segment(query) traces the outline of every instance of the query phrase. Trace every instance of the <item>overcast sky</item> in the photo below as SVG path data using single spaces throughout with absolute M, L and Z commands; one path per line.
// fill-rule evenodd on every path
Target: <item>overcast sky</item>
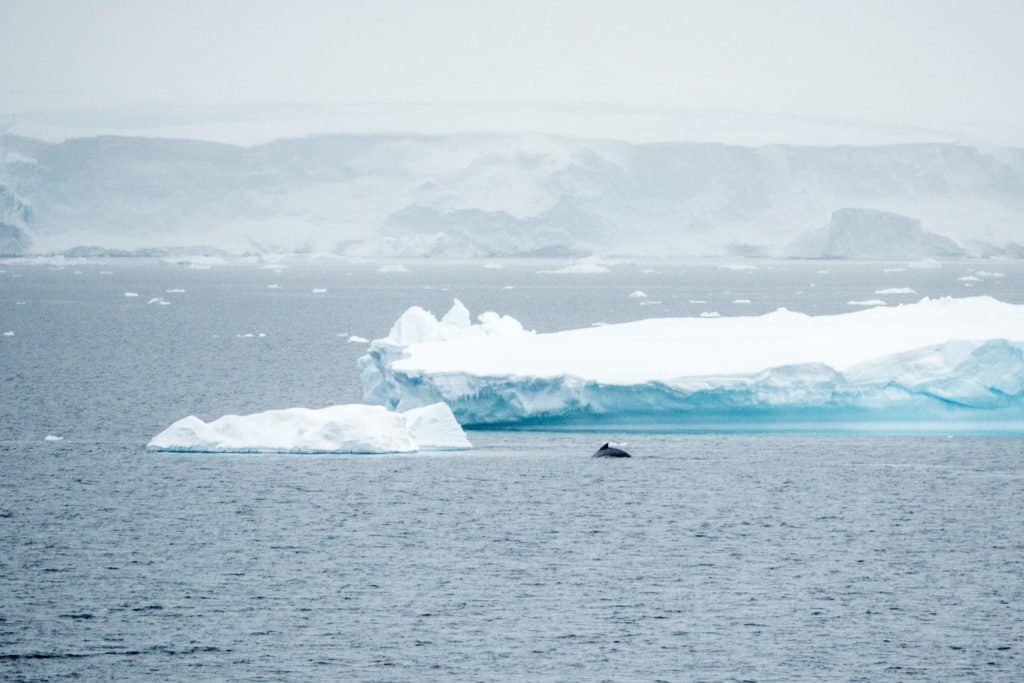
M 961 133 L 997 143 L 1024 145 L 1024 1 L 955 1 L 759 2 L 548 1 L 480 2 L 436 0 L 430 2 L 178 1 L 0 0 L 0 113 L 67 107 L 109 111 L 149 102 L 180 106 L 243 106 L 280 102 L 326 104 L 378 102 L 598 105 L 689 108 L 789 114 L 910 126 Z

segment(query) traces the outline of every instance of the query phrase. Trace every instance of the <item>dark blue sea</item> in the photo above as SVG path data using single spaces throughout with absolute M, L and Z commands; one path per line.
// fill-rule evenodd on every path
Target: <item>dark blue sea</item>
M 663 315 L 756 314 L 782 306 L 815 314 L 853 310 L 848 301 L 910 302 L 922 296 L 987 294 L 1024 304 L 1024 265 L 989 262 L 914 269 L 903 264 L 759 263 L 751 270 L 710 263 L 619 263 L 601 275 L 551 275 L 551 264 L 506 262 L 501 270 L 474 264 L 407 263 L 405 272 L 378 272 L 378 265 L 306 258 L 278 271 L 251 260 L 196 269 L 180 264 L 122 259 L 36 263 L 18 259 L 0 263 L 0 334 L 0 379 L 0 680 L 479 681 L 577 681 L 1024 680 L 1024 438 L 1015 436 L 470 432 L 475 449 L 465 453 L 398 456 L 217 455 L 146 453 L 144 443 L 177 418 L 360 401 L 355 362 L 367 347 L 340 335 L 383 336 L 404 308 L 417 303 L 442 314 L 456 295 L 475 313 L 496 309 L 541 332 Z M 608 439 L 627 442 L 631 460 L 591 459 L 594 449 Z M 907 287 L 915 295 L 879 295 L 878 290 Z M 647 293 L 646 306 L 627 295 L 638 288 Z

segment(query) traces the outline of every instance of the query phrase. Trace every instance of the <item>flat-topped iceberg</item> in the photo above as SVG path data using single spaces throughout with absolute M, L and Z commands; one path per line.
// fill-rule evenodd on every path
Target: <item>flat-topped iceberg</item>
M 474 325 L 460 301 L 440 320 L 418 306 L 405 311 L 386 338 L 375 340 L 359 362 L 365 401 L 403 410 L 444 401 L 463 425 L 516 427 L 612 425 L 648 429 L 693 428 L 701 425 L 733 428 L 780 423 L 826 428 L 825 424 L 900 423 L 908 429 L 946 429 L 950 422 L 1000 424 L 997 428 L 1024 432 L 1024 307 L 986 297 L 925 299 L 918 303 L 816 317 L 783 309 L 757 317 L 661 318 L 542 334 L 529 332 L 514 319 L 485 312 Z
M 470 443 L 449 408 L 441 402 L 402 412 L 393 412 L 381 406 L 352 404 L 331 406 L 318 409 L 295 408 L 269 411 L 247 415 L 228 415 L 207 423 L 193 415 L 179 420 L 151 440 L 147 448 L 155 451 L 249 453 L 405 453 L 428 450 L 454 450 L 471 448 Z

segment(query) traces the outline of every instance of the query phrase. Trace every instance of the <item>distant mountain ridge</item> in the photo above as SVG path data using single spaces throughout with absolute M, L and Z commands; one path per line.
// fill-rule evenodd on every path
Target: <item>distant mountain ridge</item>
M 670 256 L 733 254 L 783 255 L 786 244 L 829 219 L 833 212 L 853 207 L 902 214 L 970 247 L 1012 257 L 1014 236 L 1024 235 L 1024 149 L 934 144 L 853 147 L 739 146 L 709 143 L 632 143 L 539 135 L 467 134 L 459 135 L 338 135 L 282 140 L 252 147 L 184 140 L 114 137 L 79 138 L 53 144 L 11 135 L 0 136 L 0 180 L 9 195 L 5 205 L 32 207 L 15 228 L 33 242 L 22 250 L 53 251 L 84 245 L 126 250 L 204 244 L 231 252 L 274 251 L 327 251 L 372 256 L 491 257 L 604 253 Z

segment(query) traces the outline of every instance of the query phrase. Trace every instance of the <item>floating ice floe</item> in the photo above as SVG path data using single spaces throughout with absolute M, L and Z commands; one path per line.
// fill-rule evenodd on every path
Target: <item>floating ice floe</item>
M 735 299 L 731 302 L 734 304 L 750 304 L 752 300 L 748 299 L 744 299 L 740 298 L 742 299 Z
M 848 305 L 855 306 L 866 306 L 868 307 L 883 306 L 887 305 L 885 301 L 880 299 L 869 299 L 867 300 L 851 300 L 847 302 Z
M 957 278 L 958 281 L 965 282 L 980 282 L 982 278 L 972 275 L 962 276 Z
M 267 287 L 269 289 L 276 289 L 280 288 L 280 285 L 275 283 L 273 284 L 268 284 Z
M 720 317 L 720 313 L 716 311 L 708 311 L 704 312 L 701 312 L 700 315 L 701 318 L 716 318 Z
M 887 268 L 883 269 L 883 272 L 888 273 L 892 273 L 905 272 L 907 268 L 898 267 L 894 267 L 896 268 Z
M 15 332 L 12 330 L 7 330 L 9 331 L 4 331 L 1 336 L 7 337 L 11 337 L 15 336 Z
M 758 266 L 754 265 L 746 264 L 723 264 L 718 266 L 720 270 L 721 269 L 729 270 L 734 271 L 750 271 L 759 270 Z
M 327 288 L 312 288 L 311 293 L 316 295 L 321 294 L 323 294 L 327 292 Z
M 127 291 L 123 293 L 124 298 L 125 297 L 134 298 L 139 296 L 139 293 Z
M 987 278 L 1000 278 L 1005 277 L 1005 274 L 1001 272 L 996 272 L 981 270 L 974 272 L 978 277 Z
M 44 441 L 51 442 L 56 442 L 63 441 L 65 437 L 49 434 L 44 437 Z
M 912 295 L 917 293 L 914 289 L 907 287 L 896 287 L 894 288 L 889 288 L 877 290 L 873 293 L 881 295 Z
M 759 424 L 774 430 L 785 424 L 809 425 L 809 429 L 851 428 L 866 424 L 898 424 L 907 430 L 952 429 L 953 425 L 984 424 L 985 428 L 1024 432 L 1024 306 L 1001 302 L 989 297 L 926 299 L 914 304 L 871 308 L 837 315 L 811 316 L 782 309 L 761 316 L 661 318 L 542 334 L 528 332 L 515 319 L 486 312 L 467 325 L 468 310 L 456 302 L 456 314 L 438 319 L 420 307 L 409 308 L 396 322 L 388 336 L 374 341 L 358 363 L 365 401 L 402 410 L 444 401 L 463 425 L 515 428 L 615 425 L 619 428 L 654 429 L 698 428 L 703 424 L 731 430 Z
M 161 297 L 154 297 L 147 301 L 147 305 L 156 304 L 167 305 L 171 303 L 165 299 Z
M 167 289 L 166 288 L 165 293 L 172 294 L 179 294 L 184 293 L 187 291 L 185 289 L 179 288 L 173 288 L 171 289 Z
M 402 412 L 395 412 L 378 405 L 338 405 L 317 409 L 297 408 L 269 411 L 247 415 L 228 415 L 207 423 L 193 415 L 177 421 L 152 439 L 146 447 L 151 451 L 237 453 L 405 453 L 420 451 L 471 449 L 471 444 L 449 408 L 441 402 Z
M 662 304 L 663 302 L 659 300 L 646 300 L 638 302 L 640 306 L 649 306 Z
M 505 268 L 504 264 L 488 262 L 483 265 L 483 268 L 493 270 L 501 270 Z
M 218 266 L 227 265 L 228 261 L 225 258 L 217 256 L 198 256 L 178 257 L 168 257 L 161 259 L 165 263 L 184 266 L 186 269 L 195 270 L 208 270 L 213 266 Z
M 386 264 L 378 267 L 378 272 L 383 273 L 401 273 L 408 272 L 407 267 L 402 264 Z
M 610 270 L 605 266 L 593 261 L 584 261 L 570 264 L 560 268 L 547 270 L 542 270 L 537 272 L 544 274 L 575 275 L 604 274 Z
M 629 298 L 635 298 L 642 299 L 647 298 L 648 295 L 642 290 L 635 290 L 628 295 Z
M 348 335 L 348 343 L 369 343 L 369 339 L 356 335 Z

